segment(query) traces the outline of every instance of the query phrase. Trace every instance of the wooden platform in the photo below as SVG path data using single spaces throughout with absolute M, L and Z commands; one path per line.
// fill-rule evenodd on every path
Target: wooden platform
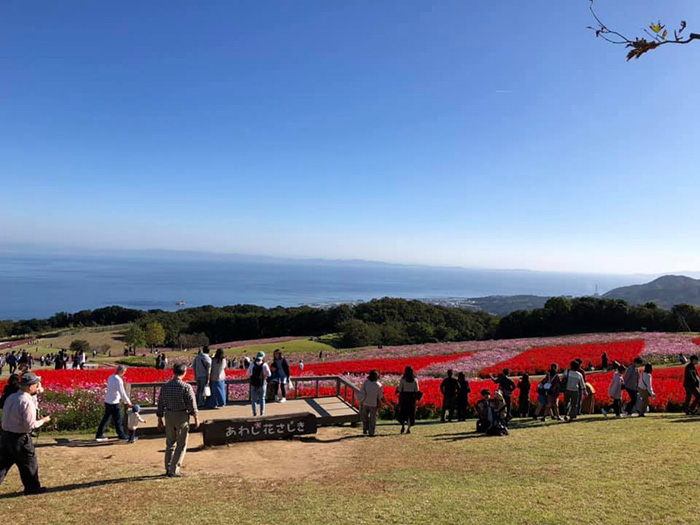
M 265 415 L 272 416 L 285 415 L 306 412 L 314 414 L 317 418 L 319 427 L 347 423 L 357 423 L 359 419 L 359 413 L 339 397 L 321 397 L 315 398 L 291 399 L 283 403 L 273 402 L 266 405 Z M 200 410 L 200 422 L 211 420 L 222 420 L 252 417 L 252 408 L 250 402 L 235 402 L 224 407 L 217 409 L 208 409 Z M 139 426 L 139 434 L 145 435 L 158 433 L 156 411 L 156 407 L 143 407 L 140 414 L 147 421 Z

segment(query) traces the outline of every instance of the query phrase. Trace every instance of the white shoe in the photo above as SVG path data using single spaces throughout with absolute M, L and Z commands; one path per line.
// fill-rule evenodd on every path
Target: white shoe
M 108 441 L 109 438 L 105 437 L 95 438 L 96 443 L 97 442 L 104 442 Z
M 278 401 L 281 403 L 285 403 L 286 402 L 286 398 L 282 398 Z

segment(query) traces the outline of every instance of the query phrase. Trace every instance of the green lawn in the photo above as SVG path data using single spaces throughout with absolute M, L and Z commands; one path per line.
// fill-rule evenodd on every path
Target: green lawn
M 700 419 L 663 414 L 640 419 L 605 420 L 599 416 L 585 417 L 574 423 L 523 423 L 506 438 L 479 437 L 472 432 L 474 422 L 446 424 L 419 424 L 412 435 L 399 436 L 396 424 L 381 424 L 376 439 L 359 437 L 358 429 L 324 429 L 313 439 L 248 444 L 208 450 L 192 450 L 184 463 L 188 477 L 178 480 L 150 477 L 160 473 L 162 441 L 142 440 L 130 448 L 121 446 L 73 448 L 46 445 L 38 450 L 44 483 L 55 491 L 29 500 L 12 495 L 20 488 L 16 470 L 0 488 L 0 507 L 10 515 L 20 515 L 31 504 L 33 519 L 40 523 L 138 523 L 145 520 L 155 523 L 307 523 L 554 524 L 677 524 L 700 523 L 696 502 L 700 494 L 696 453 L 700 444 Z M 318 466 L 319 475 L 298 477 L 286 467 L 284 458 Z M 246 474 L 246 462 L 257 462 L 270 471 L 268 480 Z M 195 466 L 207 461 L 219 462 L 211 472 Z M 54 437 L 43 435 L 42 443 L 51 443 Z M 151 454 L 140 459 L 139 452 Z M 222 473 L 223 464 L 231 471 Z

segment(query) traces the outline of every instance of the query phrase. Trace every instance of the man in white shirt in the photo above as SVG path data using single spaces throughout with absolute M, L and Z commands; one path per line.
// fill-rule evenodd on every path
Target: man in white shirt
M 49 416 L 37 420 L 36 405 L 32 397 L 39 391 L 40 381 L 34 373 L 25 373 L 20 380 L 20 390 L 7 398 L 3 407 L 2 428 L 2 436 L 0 440 L 0 485 L 10 468 L 16 464 L 19 470 L 24 489 L 24 495 L 40 494 L 46 491 L 41 486 L 38 475 L 38 465 L 31 436 L 32 432 L 51 420 Z
M 96 441 L 105 441 L 108 439 L 103 435 L 111 418 L 114 424 L 119 440 L 128 440 L 124 430 L 120 403 L 124 402 L 130 409 L 132 404 L 125 390 L 124 385 L 123 376 L 127 368 L 123 365 L 117 365 L 116 373 L 110 376 L 107 383 L 107 389 L 105 397 L 105 413 L 96 433 Z
M 204 346 L 201 353 L 196 356 L 193 362 L 194 371 L 197 389 L 196 394 L 197 407 L 201 409 L 204 405 L 205 399 L 204 391 L 206 386 L 210 385 L 210 374 L 212 365 L 212 361 L 209 354 L 210 350 L 208 346 Z

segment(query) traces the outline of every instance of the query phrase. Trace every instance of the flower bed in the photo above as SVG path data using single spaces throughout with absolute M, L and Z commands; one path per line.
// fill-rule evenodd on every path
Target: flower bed
M 552 363 L 557 363 L 563 368 L 568 366 L 570 362 L 577 358 L 581 358 L 586 368 L 591 364 L 596 368 L 601 368 L 601 357 L 604 351 L 608 354 L 609 362 L 617 361 L 625 365 L 630 364 L 634 358 L 640 355 L 645 345 L 644 340 L 627 341 L 557 346 L 548 346 L 533 348 L 510 359 L 486 368 L 479 372 L 479 376 L 486 377 L 490 374 L 497 374 L 507 367 L 512 375 L 519 375 L 524 373 L 533 374 L 541 374 L 546 372 Z

